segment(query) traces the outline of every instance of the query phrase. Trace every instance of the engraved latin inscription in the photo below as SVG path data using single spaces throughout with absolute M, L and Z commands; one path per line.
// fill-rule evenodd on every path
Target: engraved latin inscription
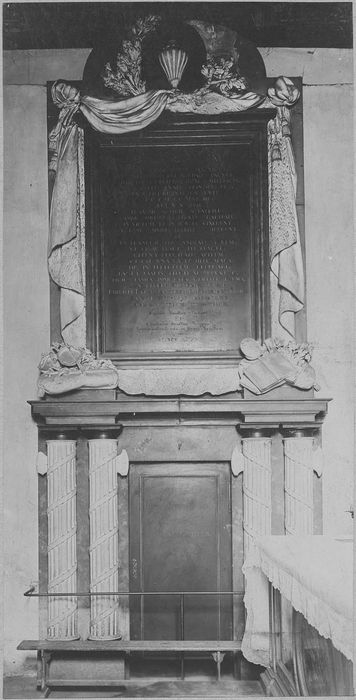
M 248 178 L 241 172 L 243 163 L 235 164 L 239 154 L 226 147 L 212 147 L 208 149 L 140 149 L 134 154 L 119 150 L 116 163 L 111 162 L 107 180 L 115 183 L 115 188 L 106 193 L 105 212 L 102 223 L 104 248 L 103 267 L 104 332 L 106 351 L 138 352 L 197 351 L 236 350 L 243 335 L 249 335 L 251 322 L 250 301 L 250 263 Z

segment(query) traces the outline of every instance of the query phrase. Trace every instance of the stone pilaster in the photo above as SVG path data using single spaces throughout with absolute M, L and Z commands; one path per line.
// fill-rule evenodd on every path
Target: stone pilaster
M 92 596 L 91 604 L 90 639 L 96 639 L 107 640 L 120 638 L 119 625 L 119 599 L 117 595 L 110 595 L 110 592 L 118 592 L 118 513 L 117 474 L 118 468 L 117 443 L 115 439 L 103 438 L 88 440 L 89 451 L 90 508 L 89 512 L 90 522 L 90 589 L 91 593 L 108 592 L 106 596 Z
M 271 438 L 257 436 L 242 439 L 242 451 L 244 459 L 243 472 L 243 507 L 244 553 L 245 559 L 252 540 L 257 536 L 271 534 Z
M 285 496 L 285 533 L 291 535 L 309 535 L 313 534 L 313 472 L 316 467 L 314 441 L 313 437 L 298 436 L 284 438 L 284 458 L 285 480 L 284 484 Z
M 76 440 L 57 439 L 47 441 L 47 491 L 48 505 L 47 509 L 48 519 L 48 593 L 71 593 L 77 591 L 77 569 L 76 536 L 77 525 L 76 510 Z M 78 638 L 77 627 L 77 600 L 76 596 L 62 597 L 49 596 L 48 601 L 48 616 L 47 635 L 48 639 L 57 639 L 70 640 Z

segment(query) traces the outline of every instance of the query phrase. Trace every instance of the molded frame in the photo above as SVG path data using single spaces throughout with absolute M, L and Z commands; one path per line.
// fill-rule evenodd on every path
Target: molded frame
M 86 214 L 86 260 L 87 346 L 99 357 L 107 357 L 120 367 L 148 365 L 161 366 L 194 364 L 201 363 L 218 365 L 235 364 L 241 356 L 239 351 L 217 352 L 157 352 L 143 353 L 105 352 L 103 333 L 103 322 L 101 284 L 102 274 L 102 238 L 100 228 L 100 217 L 97 205 L 100 195 L 100 175 L 98 164 L 100 150 L 105 149 L 174 146 L 194 147 L 197 143 L 205 146 L 216 145 L 247 146 L 250 153 L 250 203 L 251 223 L 250 230 L 251 242 L 251 303 L 254 313 L 251 326 L 254 337 L 261 342 L 270 335 L 270 289 L 269 266 L 268 201 L 267 123 L 275 114 L 275 110 L 265 109 L 240 113 L 236 115 L 223 115 L 208 117 L 197 115 L 178 115 L 164 114 L 152 125 L 144 130 L 120 136 L 112 136 L 96 132 L 88 125 L 85 130 Z

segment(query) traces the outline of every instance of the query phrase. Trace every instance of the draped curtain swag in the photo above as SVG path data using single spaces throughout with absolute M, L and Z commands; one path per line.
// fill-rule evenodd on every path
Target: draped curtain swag
M 164 109 L 180 110 L 179 102 L 172 92 L 163 90 L 150 91 L 125 100 L 109 101 L 87 96 L 81 96 L 77 89 L 61 81 L 52 86 L 52 98 L 60 110 L 59 120 L 49 137 L 50 168 L 55 174 L 51 203 L 48 259 L 50 276 L 60 289 L 60 307 L 61 331 L 64 342 L 77 347 L 85 347 L 85 277 L 84 146 L 83 131 L 73 120 L 73 116 L 79 109 L 93 128 L 98 131 L 111 134 L 121 134 L 144 128 L 157 119 Z M 271 270 L 277 278 L 280 292 L 279 309 L 279 323 L 290 335 L 294 336 L 294 314 L 304 306 L 304 283 L 302 257 L 296 209 L 296 172 L 289 128 L 290 115 L 288 107 L 295 102 L 296 89 L 293 85 L 293 103 L 289 100 L 285 89 L 276 94 L 274 90 L 269 91 L 269 96 L 261 104 L 261 97 L 250 93 L 237 98 L 228 98 L 215 95 L 213 104 L 208 101 L 194 104 L 194 112 L 241 111 L 255 106 L 264 107 L 277 106 L 277 116 L 269 123 L 268 138 L 270 198 L 270 260 Z M 182 96 L 182 111 L 186 111 L 183 99 L 187 96 Z M 279 78 L 286 81 L 282 88 L 287 86 L 291 81 Z

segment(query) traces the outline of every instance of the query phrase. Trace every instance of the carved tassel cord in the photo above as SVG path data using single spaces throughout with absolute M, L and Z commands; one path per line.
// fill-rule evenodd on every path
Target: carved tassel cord
M 48 468 L 47 472 L 48 516 L 48 593 L 74 592 L 77 590 L 77 569 L 76 536 L 77 525 L 76 512 L 76 442 L 72 440 L 55 440 L 47 442 Z M 48 618 L 47 635 L 48 639 L 62 639 L 69 640 L 78 638 L 77 627 L 77 597 L 52 597 L 48 598 Z
M 286 534 L 295 535 L 309 535 L 313 534 L 313 480 L 314 458 L 314 439 L 311 437 L 300 437 L 298 438 L 284 438 L 284 447 L 285 485 L 285 530 Z
M 89 440 L 90 518 L 90 592 L 113 592 L 118 590 L 118 506 L 117 483 L 117 442 L 113 439 Z M 118 596 L 109 596 L 92 596 L 91 604 L 90 638 L 107 640 L 120 638 L 118 618 L 119 606 Z
M 254 537 L 260 535 L 267 535 L 271 533 L 271 438 L 245 438 L 242 442 L 242 447 L 244 458 L 243 485 L 243 501 L 244 515 L 243 519 L 244 539 L 244 553 L 245 559 Z

